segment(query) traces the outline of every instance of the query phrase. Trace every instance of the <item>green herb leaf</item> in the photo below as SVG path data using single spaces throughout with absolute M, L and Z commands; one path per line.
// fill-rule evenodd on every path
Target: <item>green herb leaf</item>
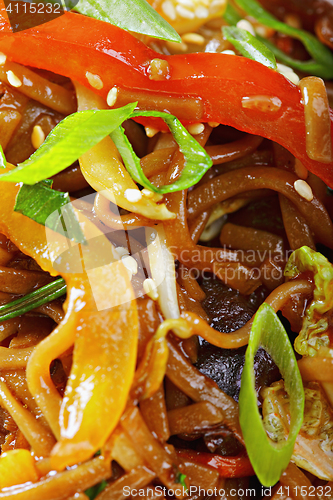
M 311 61 L 298 61 L 288 57 L 283 52 L 278 50 L 274 45 L 259 37 L 281 61 L 296 69 L 317 75 L 317 76 L 328 79 L 333 78 L 333 53 L 325 46 L 313 35 L 303 30 L 298 29 L 281 22 L 272 15 L 263 9 L 263 7 L 255 0 L 235 0 L 235 3 L 245 11 L 249 15 L 253 17 L 262 24 L 271 28 L 279 32 L 295 38 L 302 42 L 313 60 Z
M 80 0 L 78 4 L 73 8 L 82 14 L 113 24 L 123 29 L 137 33 L 144 34 L 152 37 L 175 42 L 181 42 L 180 36 L 149 4 L 146 0 Z
M 94 500 L 100 492 L 101 492 L 107 487 L 108 483 L 104 480 L 103 481 L 96 485 L 86 490 L 85 493 L 88 497 L 90 500 Z
M 59 278 L 54 281 L 28 294 L 23 297 L 4 305 L 0 306 L 0 322 L 19 316 L 53 300 L 60 297 L 66 293 L 66 282 L 61 278 Z
M 2 146 L 0 144 L 0 168 L 5 168 L 7 164 L 5 156 L 3 150 Z
M 308 271 L 313 272 L 313 276 L 315 287 L 313 293 L 313 300 L 307 308 L 304 317 L 301 331 L 295 341 L 294 345 L 297 352 L 303 355 L 307 355 L 313 356 L 317 354 L 319 349 L 323 346 L 329 347 L 330 341 L 328 330 L 333 307 L 333 266 L 321 253 L 317 252 L 306 246 L 303 246 L 292 253 L 286 266 L 284 274 L 291 279 L 296 277 L 300 273 Z
M 235 27 L 223 27 L 223 33 L 227 40 L 234 45 L 235 48 L 244 56 L 260 63 L 275 70 L 277 67 L 275 57 L 271 50 L 267 48 L 267 46 L 246 30 Z
M 68 167 L 81 156 L 108 135 L 131 115 L 137 103 L 132 103 L 121 108 L 108 110 L 90 110 L 78 112 L 68 116 L 57 125 L 50 133 L 43 144 L 32 156 L 12 170 L 4 174 L 0 175 L 0 181 L 21 182 L 25 184 L 32 185 L 56 174 Z
M 14 211 L 23 214 L 36 222 L 62 234 L 65 233 L 68 238 L 79 243 L 86 243 L 84 235 L 81 229 L 72 206 L 69 194 L 50 189 L 53 181 L 48 179 L 32 186 L 24 184 L 20 189 L 17 196 Z
M 252 465 L 261 483 L 267 487 L 274 485 L 279 479 L 282 473 L 287 466 L 292 455 L 295 441 L 302 424 L 304 408 L 304 390 L 296 359 L 286 331 L 272 308 L 267 303 L 263 303 L 260 307 L 255 316 L 246 353 L 239 398 L 240 423 L 245 441 L 246 449 Z M 271 355 L 277 365 L 284 380 L 286 390 L 290 398 L 290 412 L 291 418 L 289 435 L 286 441 L 278 443 L 272 442 L 267 435 L 257 405 L 257 396 L 255 388 L 254 357 L 260 345 Z
M 189 188 L 198 182 L 206 172 L 212 165 L 212 161 L 206 152 L 184 127 L 176 117 L 167 113 L 150 111 L 139 111 L 133 113 L 131 117 L 142 116 L 150 116 L 162 118 L 166 122 L 172 133 L 172 134 L 185 158 L 186 163 L 181 175 L 174 183 L 157 188 L 146 178 L 141 167 L 139 158 L 135 154 L 131 145 L 124 133 L 124 130 L 120 127 L 111 133 L 111 137 L 117 147 L 132 178 L 141 185 L 153 191 L 161 194 L 178 191 Z

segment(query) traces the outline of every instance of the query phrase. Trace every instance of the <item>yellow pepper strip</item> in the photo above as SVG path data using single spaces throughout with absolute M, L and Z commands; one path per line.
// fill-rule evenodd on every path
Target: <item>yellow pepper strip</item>
M 115 427 L 125 407 L 135 370 L 137 339 L 137 312 L 135 304 L 130 301 L 107 310 L 96 311 L 94 304 L 86 304 L 85 310 L 80 312 L 79 333 L 76 337 L 72 370 L 66 389 L 60 413 L 61 440 L 55 446 L 51 455 L 51 465 L 58 470 L 85 460 L 94 454 L 104 443 Z M 97 278 L 102 280 L 109 285 L 108 293 L 114 297 L 121 293 L 126 293 L 130 286 L 121 261 L 112 265 L 104 266 L 100 276 L 96 273 Z
M 166 337 L 169 331 L 173 330 L 179 338 L 186 339 L 192 336 L 193 332 L 190 324 L 182 317 L 177 319 L 169 319 L 160 324 L 154 335 L 147 345 L 144 355 L 136 372 L 133 387 L 131 392 L 141 399 L 146 399 L 151 397 L 159 388 L 165 376 L 169 352 Z
M 150 219 L 165 220 L 175 218 L 175 214 L 169 211 L 164 203 L 159 205 L 150 199 L 143 196 L 122 163 L 119 153 L 111 138 L 107 137 L 92 148 L 79 159 L 82 173 L 89 184 L 97 191 L 103 191 L 103 195 L 113 203 L 127 210 L 141 215 Z M 107 105 L 103 99 L 96 95 L 91 91 L 75 82 L 78 104 L 78 111 L 90 109 L 106 109 Z M 130 201 L 136 197 L 138 201 Z
M 88 459 L 104 444 L 117 423 L 124 409 L 134 375 L 136 356 L 138 329 L 137 309 L 127 271 L 121 261 L 114 261 L 115 253 L 113 246 L 101 232 L 80 214 L 78 214 L 88 245 L 72 245 L 73 254 L 82 254 L 82 270 L 71 273 L 60 272 L 68 285 L 68 294 L 65 306 L 66 316 L 51 335 L 37 345 L 28 361 L 27 374 L 29 389 L 38 402 L 56 437 L 61 439 L 52 452 L 51 466 L 60 469 Z M 23 215 L 13 211 L 19 184 L 0 183 L 0 232 L 6 235 L 25 253 L 33 257 L 42 268 L 54 275 L 59 274 L 53 267 L 54 259 L 62 253 L 65 247 L 64 237 L 55 233 L 53 246 L 47 241 L 45 228 Z M 65 351 L 74 342 L 73 366 L 63 401 L 57 395 L 49 375 L 49 362 Z M 105 251 L 103 262 L 110 262 L 99 268 L 92 268 L 92 264 L 98 262 L 100 254 L 96 256 L 96 247 Z
M 20 484 L 29 482 L 36 483 L 39 479 L 38 469 L 35 466 L 35 461 L 30 452 L 24 449 L 17 449 L 2 453 L 0 459 L 0 489 L 6 488 Z

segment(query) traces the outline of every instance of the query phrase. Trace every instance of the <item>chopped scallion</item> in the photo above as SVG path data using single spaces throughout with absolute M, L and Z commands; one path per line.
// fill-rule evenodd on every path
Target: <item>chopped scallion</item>
M 30 311 L 55 299 L 60 297 L 66 293 L 66 284 L 63 278 L 59 278 L 54 281 L 22 297 L 7 304 L 0 306 L 0 322 L 22 315 Z
M 279 479 L 289 462 L 292 455 L 296 438 L 303 422 L 304 404 L 304 391 L 301 377 L 293 349 L 287 334 L 277 315 L 270 305 L 263 303 L 257 311 L 252 327 L 243 370 L 239 400 L 240 423 L 244 438 L 247 452 L 254 470 L 262 484 L 267 487 L 274 485 Z M 284 380 L 285 387 L 290 399 L 290 428 L 288 438 L 284 441 L 277 443 L 272 442 L 266 433 L 258 407 L 255 386 L 254 357 L 260 345 L 271 355 L 277 365 Z

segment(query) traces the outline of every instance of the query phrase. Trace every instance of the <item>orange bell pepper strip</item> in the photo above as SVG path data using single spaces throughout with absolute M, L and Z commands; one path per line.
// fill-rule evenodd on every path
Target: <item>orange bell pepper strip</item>
M 181 120 L 196 122 L 218 122 L 252 134 L 268 138 L 284 146 L 302 162 L 306 168 L 324 180 L 329 186 L 333 187 L 333 163 L 323 163 L 310 159 L 306 152 L 306 135 L 303 103 L 300 88 L 275 71 L 249 58 L 219 53 L 196 53 L 166 56 L 151 49 L 129 33 L 110 24 L 69 12 L 50 22 L 22 32 L 12 33 L 4 9 L 0 14 L 0 49 L 10 60 L 30 66 L 49 70 L 68 77 L 90 88 L 89 75 L 97 75 L 103 84 L 94 91 L 105 99 L 112 88 L 117 87 L 116 107 L 137 100 L 139 109 L 167 109 Z M 274 97 L 281 104 L 271 111 L 242 107 L 242 98 L 256 96 Z M 168 68 L 164 79 L 155 80 L 151 73 L 151 63 L 155 58 L 166 60 Z M 146 118 L 139 121 L 161 129 L 165 128 L 164 122 Z M 333 112 L 330 111 L 331 134 L 333 138 Z
M 127 271 L 121 261 L 116 260 L 113 246 L 101 232 L 78 213 L 88 245 L 72 246 L 74 259 L 81 251 L 83 272 L 60 272 L 66 281 L 68 291 L 65 306 L 66 316 L 53 332 L 36 346 L 28 362 L 27 375 L 29 388 L 48 421 L 52 430 L 58 441 L 51 453 L 51 466 L 58 470 L 88 459 L 104 444 L 116 425 L 125 407 L 135 368 L 138 331 L 138 320 L 137 309 Z M 13 241 L 22 252 L 33 257 L 40 266 L 54 276 L 59 274 L 52 263 L 66 247 L 67 243 L 60 234 L 55 234 L 53 244 L 47 240 L 45 227 L 13 210 L 19 184 L 0 183 L 0 194 L 2 202 L 0 208 L 0 231 Z M 50 362 L 69 348 L 74 343 L 73 366 L 62 401 L 51 380 L 49 370 Z M 102 268 L 97 266 L 102 246 L 108 261 Z

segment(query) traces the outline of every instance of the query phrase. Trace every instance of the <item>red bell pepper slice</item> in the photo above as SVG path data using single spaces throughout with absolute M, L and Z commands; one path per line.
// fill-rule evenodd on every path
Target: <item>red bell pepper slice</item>
M 198 452 L 190 450 L 177 450 L 177 456 L 186 461 L 187 460 L 211 467 L 217 470 L 222 477 L 229 478 L 240 478 L 255 475 L 252 466 L 248 457 L 244 454 L 233 457 L 221 456 L 221 455 L 202 452 Z
M 333 187 L 333 163 L 325 164 L 310 159 L 306 153 L 304 111 L 299 88 L 277 72 L 247 58 L 217 53 L 202 53 L 166 56 L 156 53 L 130 34 L 112 25 L 73 13 L 67 13 L 52 21 L 35 28 L 13 34 L 10 29 L 4 8 L 0 14 L 0 48 L 11 60 L 30 66 L 46 69 L 69 77 L 89 87 L 86 75 L 87 71 L 98 75 L 102 78 L 104 85 L 97 93 L 106 98 L 109 90 L 115 86 L 119 87 L 119 96 L 126 89 L 131 91 L 132 95 L 136 92 L 155 92 L 181 100 L 185 97 L 196 99 L 201 110 L 194 119 L 189 115 L 190 121 L 213 121 L 232 126 L 243 131 L 268 138 L 282 145 L 298 158 L 309 170 L 324 180 L 329 186 Z M 244 109 L 241 104 L 242 98 L 257 95 L 266 95 L 280 98 L 281 106 L 279 110 L 272 112 Z M 149 78 L 149 65 L 153 58 L 165 59 L 169 65 L 169 75 L 164 81 L 154 81 Z M 333 112 L 331 112 L 331 129 L 333 138 Z

